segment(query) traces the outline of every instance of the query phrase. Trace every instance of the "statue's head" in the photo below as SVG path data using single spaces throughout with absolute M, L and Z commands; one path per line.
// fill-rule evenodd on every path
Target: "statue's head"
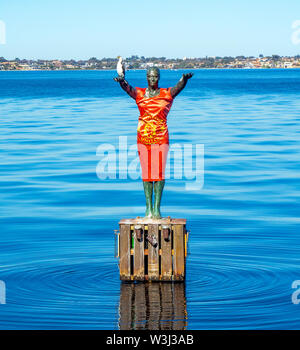
M 147 70 L 147 77 L 148 85 L 154 88 L 155 87 L 157 87 L 159 79 L 160 79 L 160 72 L 159 68 L 155 67 L 149 67 Z

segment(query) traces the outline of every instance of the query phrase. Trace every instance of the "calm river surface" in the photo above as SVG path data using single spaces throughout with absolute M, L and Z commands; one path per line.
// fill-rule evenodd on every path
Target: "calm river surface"
M 112 79 L 116 73 L 111 71 L 37 72 L 0 72 L 0 278 L 6 285 L 6 304 L 0 304 L 0 329 L 295 329 L 300 328 L 300 306 L 292 303 L 293 281 L 300 280 L 300 161 L 300 70 L 196 70 L 185 90 L 176 97 L 168 119 L 171 144 L 204 145 L 204 184 L 202 188 L 191 190 L 186 188 L 187 179 L 168 179 L 166 183 L 162 204 L 162 215 L 186 219 L 190 234 L 186 284 L 123 284 L 119 281 L 117 261 L 114 257 L 114 232 L 120 219 L 142 216 L 144 212 L 144 195 L 141 181 L 130 178 L 100 180 L 95 171 L 100 159 L 96 148 L 105 143 L 118 147 L 119 136 L 127 137 L 128 145 L 135 145 L 138 114 L 136 105 Z M 160 87 L 175 86 L 183 71 L 161 71 Z M 126 76 L 133 86 L 146 87 L 145 71 L 130 71 Z

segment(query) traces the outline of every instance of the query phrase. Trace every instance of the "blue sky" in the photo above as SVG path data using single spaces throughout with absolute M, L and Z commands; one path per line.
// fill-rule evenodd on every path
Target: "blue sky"
M 264 54 L 295 55 L 300 53 L 300 44 L 296 45 L 292 43 L 291 36 L 293 32 L 292 23 L 300 18 L 300 0 L 294 0 L 254 0 L 250 1 L 242 0 L 189 0 L 181 1 L 173 0 L 131 1 L 119 0 L 106 1 L 100 0 L 23 0 L 0 0 L 0 20 L 4 21 L 6 26 L 6 45 L 0 45 L 0 55 L 10 59 L 17 57 L 31 59 L 44 58 L 55 59 L 87 59 L 94 56 L 98 58 L 135 55 L 144 56 L 186 57 L 254 55 Z

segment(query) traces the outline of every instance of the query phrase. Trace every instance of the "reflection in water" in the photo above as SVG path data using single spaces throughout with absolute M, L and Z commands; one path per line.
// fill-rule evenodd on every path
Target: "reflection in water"
M 122 283 L 121 287 L 119 311 L 119 330 L 183 330 L 187 328 L 187 313 L 186 308 L 185 283 Z

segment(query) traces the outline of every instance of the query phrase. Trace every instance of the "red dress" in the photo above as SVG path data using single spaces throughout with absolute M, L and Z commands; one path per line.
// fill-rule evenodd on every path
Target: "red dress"
M 173 98 L 171 95 L 171 88 L 161 88 L 159 94 L 153 97 L 147 98 L 143 95 L 145 95 L 146 88 L 140 88 L 136 87 L 137 95 L 136 102 L 140 112 L 137 131 L 137 140 L 138 150 L 142 171 L 142 177 L 143 181 L 162 181 L 165 177 L 165 169 L 169 146 L 169 135 L 167 125 L 167 117 L 173 102 Z

